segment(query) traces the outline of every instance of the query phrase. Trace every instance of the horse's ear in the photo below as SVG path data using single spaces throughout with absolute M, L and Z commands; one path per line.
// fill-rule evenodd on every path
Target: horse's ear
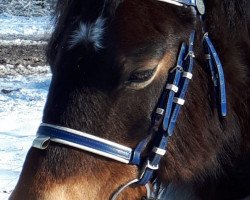
M 114 6 L 113 4 L 117 4 L 116 1 L 116 0 L 59 0 L 55 8 L 55 16 L 58 17 L 68 15 L 68 13 L 71 13 L 70 16 L 75 15 L 80 15 L 87 20 L 94 20 L 102 13 L 107 10 L 105 7 L 108 7 L 111 5 Z M 106 1 L 108 5 L 109 6 L 106 6 Z M 117 1 L 118 3 L 119 1 L 119 0 Z
M 114 15 L 116 10 L 120 4 L 123 0 L 104 0 L 104 6 L 102 12 L 102 16 L 105 18 L 109 18 L 109 17 Z

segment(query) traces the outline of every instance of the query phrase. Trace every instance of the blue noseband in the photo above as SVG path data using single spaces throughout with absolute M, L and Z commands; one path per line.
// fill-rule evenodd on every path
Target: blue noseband
M 192 31 L 187 45 L 184 41 L 181 46 L 177 61 L 176 66 L 169 71 L 166 83 L 155 110 L 152 116 L 152 127 L 150 131 L 150 134 L 133 149 L 99 137 L 68 128 L 49 124 L 41 124 L 37 132 L 37 137 L 33 143 L 33 147 L 40 149 L 46 149 L 51 141 L 73 147 L 115 160 L 127 164 L 137 165 L 141 170 L 139 177 L 130 183 L 137 183 L 141 185 L 146 185 L 152 178 L 154 173 L 159 167 L 161 159 L 166 153 L 169 138 L 173 135 L 175 126 L 181 109 L 185 102 L 185 98 L 189 84 L 193 76 L 192 72 L 194 63 L 194 49 L 195 31 Z M 225 83 L 223 68 L 220 59 L 207 33 L 204 33 L 203 43 L 208 67 L 214 86 L 215 95 L 218 105 L 220 115 L 224 117 L 227 115 L 227 107 Z M 204 4 L 202 0 L 159 0 L 161 1 L 181 6 L 192 6 L 196 8 L 200 14 L 204 14 L 205 10 Z M 153 147 L 145 158 L 141 155 L 148 147 L 149 141 Z M 126 187 L 130 185 L 127 183 Z

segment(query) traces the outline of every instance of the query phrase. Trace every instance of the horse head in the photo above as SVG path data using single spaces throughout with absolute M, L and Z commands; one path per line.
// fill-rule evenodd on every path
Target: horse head
M 150 192 L 154 193 L 152 198 L 165 199 L 167 195 L 173 195 L 177 199 L 183 199 L 184 193 L 192 199 L 214 199 L 218 191 L 213 189 L 213 180 L 222 180 L 223 173 L 237 165 L 248 152 L 248 135 L 249 129 L 246 124 L 249 119 L 248 89 L 249 77 L 245 65 L 250 63 L 247 55 L 250 51 L 250 44 L 246 22 L 243 14 L 245 10 L 243 5 L 250 6 L 247 1 L 237 4 L 232 2 L 226 6 L 226 1 L 211 0 L 206 2 L 206 15 L 204 21 L 200 19 L 204 12 L 203 1 L 180 1 L 166 0 L 162 1 L 150 0 L 105 0 L 101 1 L 95 0 L 63 0 L 58 2 L 55 14 L 56 24 L 54 32 L 48 45 L 47 57 L 52 70 L 52 79 L 44 111 L 43 122 L 38 131 L 38 136 L 28 154 L 18 183 L 10 199 L 42 199 L 46 200 L 55 199 L 110 199 L 116 195 L 120 188 L 124 189 L 117 198 L 122 199 L 140 199 L 144 196 L 151 196 Z M 186 85 L 186 79 L 190 82 L 188 91 L 185 95 L 185 105 L 183 99 L 174 97 L 177 93 L 175 86 Z M 210 44 L 210 40 L 204 32 L 204 28 L 209 32 L 221 58 L 217 61 L 217 53 Z M 174 129 L 169 131 L 169 120 L 178 116 L 178 122 L 174 121 Z M 225 100 L 227 100 L 227 114 L 223 112 Z M 207 185 L 209 196 L 205 197 L 203 192 Z M 241 195 L 246 195 L 250 192 L 241 188 Z M 176 107 L 182 107 L 181 112 L 174 112 Z M 225 73 L 219 68 L 222 61 Z M 163 98 L 163 109 L 158 109 Z M 227 91 L 227 99 L 224 94 L 225 84 Z M 135 183 L 126 189 L 127 183 Z M 188 71 L 191 65 L 194 71 Z M 166 107 L 169 102 L 173 107 Z M 186 71 L 181 64 L 187 66 Z M 179 84 L 173 84 L 178 79 Z M 165 115 L 170 110 L 170 116 Z M 203 46 L 207 40 L 207 47 Z M 150 161 L 158 163 L 153 165 Z M 242 23 L 236 23 L 237 19 Z M 172 96 L 172 100 L 166 100 Z

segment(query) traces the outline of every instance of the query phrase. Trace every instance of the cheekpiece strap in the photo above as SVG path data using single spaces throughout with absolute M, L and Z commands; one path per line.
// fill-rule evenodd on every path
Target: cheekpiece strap
M 169 136 L 172 136 L 181 108 L 184 104 L 185 102 L 185 98 L 188 88 L 190 82 L 193 76 L 192 73 L 194 61 L 194 57 L 195 57 L 193 49 L 194 43 L 195 33 L 194 30 L 191 34 L 189 41 L 189 45 L 188 52 L 187 56 L 184 61 L 185 61 L 183 67 L 183 71 L 180 84 L 180 88 L 181 88 L 177 94 L 176 95 L 174 103 L 174 108 L 171 117 L 167 132 Z
M 176 67 L 172 70 L 170 72 L 168 75 L 168 79 L 166 89 L 164 92 L 166 92 L 168 97 L 167 96 L 167 104 L 163 101 L 166 101 L 165 99 L 161 101 L 163 105 L 160 105 L 159 109 L 160 108 L 165 109 L 165 114 L 163 120 L 163 127 L 164 131 L 167 131 L 169 123 L 170 118 L 172 113 L 172 109 L 175 97 L 177 92 L 180 91 L 180 82 L 181 76 L 183 72 L 183 64 L 186 55 L 187 49 L 187 47 L 185 43 L 183 43 L 179 54 Z M 167 86 L 169 86 L 169 85 L 173 86 L 172 88 Z M 177 88 L 177 90 L 172 89 L 174 88 Z
M 182 105 L 187 91 L 190 78 L 192 76 L 193 60 L 194 57 L 193 48 L 195 32 L 193 31 L 191 34 L 188 47 L 185 43 L 182 44 L 178 58 L 176 67 L 172 70 L 169 71 L 166 89 L 163 92 L 158 104 L 158 108 L 156 110 L 154 118 L 154 122 L 153 127 L 157 127 L 155 135 L 154 147 L 150 155 L 146 160 L 143 166 L 141 174 L 139 178 L 138 184 L 144 185 L 150 181 L 153 175 L 154 171 L 158 170 L 161 159 L 165 155 L 169 138 L 172 134 L 172 130 L 173 130 Z M 178 88 L 178 91 L 177 91 L 172 88 Z M 171 131 L 169 135 L 169 130 Z M 168 86 L 171 85 L 172 87 Z
M 157 108 L 153 118 L 153 126 L 156 132 L 155 140 L 155 146 L 152 151 L 145 163 L 140 177 L 138 183 L 142 185 L 146 184 L 152 178 L 154 171 L 158 169 L 161 159 L 165 155 L 169 137 L 171 137 L 174 131 L 175 126 L 181 109 L 185 102 L 185 98 L 188 88 L 190 81 L 193 77 L 192 73 L 194 62 L 194 57 L 195 57 L 193 48 L 194 44 L 195 32 L 193 31 L 190 36 L 188 50 L 185 44 L 183 42 L 178 58 L 177 65 L 169 74 L 166 89 L 168 90 L 164 90 L 161 97 Z M 214 84 L 215 89 L 220 106 L 221 116 L 226 116 L 227 112 L 227 104 L 226 95 L 225 80 L 223 68 L 221 62 L 217 53 L 210 39 L 206 33 L 204 36 L 204 44 L 206 53 L 206 57 L 212 77 Z

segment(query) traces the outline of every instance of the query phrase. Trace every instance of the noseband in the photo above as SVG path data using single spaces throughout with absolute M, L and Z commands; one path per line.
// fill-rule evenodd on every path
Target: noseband
M 195 31 L 193 31 L 190 36 L 188 44 L 182 43 L 178 57 L 176 66 L 169 71 L 166 83 L 155 110 L 152 115 L 152 127 L 149 132 L 148 137 L 141 141 L 134 149 L 93 135 L 68 128 L 55 125 L 42 123 L 37 132 L 37 137 L 34 141 L 32 146 L 39 149 L 46 149 L 51 141 L 80 149 L 124 163 L 138 166 L 141 171 L 139 177 L 122 186 L 113 196 L 110 200 L 115 200 L 122 191 L 133 184 L 145 185 L 147 189 L 147 199 L 158 199 L 162 195 L 150 189 L 149 182 L 151 182 L 155 171 L 159 169 L 160 162 L 162 158 L 166 153 L 169 138 L 173 135 L 174 130 L 181 108 L 185 102 L 185 98 L 189 84 L 193 76 L 192 71 L 195 57 L 193 48 L 195 37 Z M 219 107 L 218 109 L 221 116 L 225 117 L 227 113 L 227 108 L 225 82 L 223 69 L 218 55 L 207 33 L 204 33 L 203 43 L 206 55 L 207 64 L 211 74 L 215 89 L 216 97 Z M 203 15 L 205 11 L 203 0 L 158 0 L 180 6 L 190 6 L 195 8 L 199 15 Z M 142 154 L 148 146 L 149 142 L 154 145 L 147 157 L 143 157 Z

